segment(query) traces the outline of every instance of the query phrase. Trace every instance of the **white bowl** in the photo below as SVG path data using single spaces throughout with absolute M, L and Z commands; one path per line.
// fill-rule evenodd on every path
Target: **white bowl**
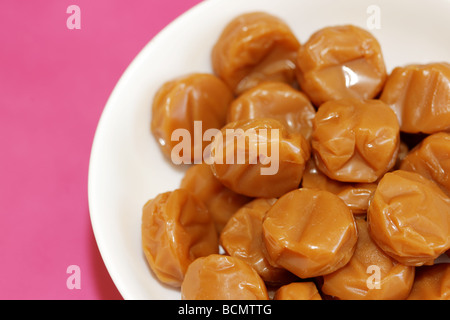
M 348 0 L 344 1 L 328 0 L 311 1 L 301 0 L 209 0 L 199 4 L 175 20 L 153 39 L 139 54 L 125 72 L 110 96 L 99 123 L 93 144 L 89 172 L 89 202 L 92 226 L 99 249 L 111 277 L 124 299 L 181 299 L 179 290 L 162 285 L 154 276 L 149 268 L 142 251 L 140 230 L 142 208 L 145 202 L 160 193 L 172 190 L 178 187 L 185 168 L 177 168 L 165 160 L 150 132 L 151 102 L 156 91 L 163 82 L 190 72 L 211 72 L 210 59 L 211 49 L 225 25 L 238 14 L 251 11 L 265 11 L 284 19 L 303 44 L 312 33 L 325 26 L 344 24 L 354 24 L 371 31 L 381 44 L 388 71 L 399 65 L 437 61 L 450 61 L 450 1 L 442 0 L 425 1 L 421 0 Z

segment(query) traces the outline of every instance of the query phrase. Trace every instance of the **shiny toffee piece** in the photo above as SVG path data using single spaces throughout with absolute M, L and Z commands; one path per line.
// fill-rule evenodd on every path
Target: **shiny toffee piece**
M 385 174 L 379 183 L 367 212 L 370 236 L 379 247 L 387 254 L 402 264 L 410 266 L 418 266 L 431 264 L 442 254 L 450 248 L 450 198 L 432 181 L 417 173 L 401 170 L 397 170 Z
M 231 122 L 259 118 L 270 118 L 278 120 L 284 125 L 289 132 L 300 133 L 309 141 L 312 131 L 312 123 L 316 112 L 314 108 L 306 95 L 300 91 L 291 87 L 290 85 L 280 82 L 264 82 L 248 90 L 236 98 L 230 105 L 227 116 L 227 122 Z
M 221 135 L 213 141 L 211 151 L 211 168 L 217 179 L 227 187 L 235 192 L 251 197 L 279 197 L 287 192 L 298 188 L 302 178 L 306 162 L 310 155 L 310 147 L 305 138 L 300 134 L 289 133 L 283 125 L 276 119 L 260 119 L 244 120 L 230 123 L 221 129 Z
M 289 284 L 282 286 L 278 289 L 276 291 L 273 299 L 276 300 L 323 300 L 317 288 L 315 283 L 311 281 L 306 281 L 304 282 L 293 282 Z
M 216 227 L 217 232 L 220 233 L 232 215 L 243 206 L 251 201 L 252 198 L 239 194 L 227 188 L 216 178 L 208 165 L 204 163 L 193 165 L 185 172 L 179 187 L 185 189 L 195 196 L 199 200 L 205 204 L 210 213 Z
M 177 164 L 202 162 L 203 151 L 209 142 L 202 139 L 204 134 L 209 129 L 220 129 L 226 122 L 227 109 L 234 97 L 231 91 L 223 81 L 212 74 L 194 73 L 179 77 L 165 83 L 160 87 L 155 95 L 152 105 L 151 131 L 164 155 Z
M 205 205 L 184 189 L 178 189 L 173 191 L 160 194 L 153 199 L 148 201 L 143 208 L 141 231 L 142 237 L 142 245 L 145 256 L 152 270 L 161 282 L 174 287 L 180 287 L 188 267 L 196 258 L 219 252 L 219 245 L 217 233 L 212 219 Z
M 190 264 L 181 287 L 181 298 L 184 300 L 268 300 L 269 298 L 266 286 L 264 282 L 256 271 L 252 267 L 242 260 L 238 258 L 224 255 L 214 254 L 199 258 Z
M 367 222 L 364 217 L 355 218 L 358 232 L 358 239 L 355 252 L 350 260 L 346 265 L 332 273 L 323 276 L 323 283 L 321 289 L 323 293 L 341 300 L 402 300 L 407 298 L 414 281 L 414 267 L 404 265 L 398 262 L 386 254 L 374 243 L 369 234 Z
M 450 134 L 445 132 L 440 132 L 428 136 L 404 157 L 400 165 L 400 169 L 408 171 L 416 172 L 433 181 L 449 196 L 450 196 L 450 144 Z
M 327 191 L 322 190 L 301 188 L 287 193 L 280 198 L 267 213 L 263 223 L 263 229 L 264 241 L 268 254 L 269 261 L 272 265 L 284 268 L 303 279 L 329 274 L 344 266 L 351 258 L 355 250 L 357 239 L 357 231 L 355 222 L 352 212 L 339 197 Z
M 350 183 L 337 181 L 330 178 L 320 171 L 317 167 L 315 161 L 311 157 L 306 166 L 302 181 L 302 187 L 316 189 L 326 190 L 335 194 L 345 202 L 354 215 L 359 215 L 364 216 L 366 213 L 371 199 L 377 187 L 377 183 Z
M 220 236 L 220 242 L 226 253 L 232 256 L 240 258 L 254 268 L 265 282 L 269 284 L 276 285 L 285 284 L 294 281 L 297 277 L 285 269 L 272 266 L 267 259 L 267 255 L 266 248 L 263 241 L 263 229 L 262 224 L 267 212 L 277 200 L 276 198 L 258 198 L 241 207 L 229 220 Z
M 295 60 L 300 44 L 288 25 L 279 18 L 264 12 L 251 12 L 238 16 L 227 24 L 214 46 L 211 55 L 212 66 L 215 74 L 226 82 L 236 95 L 238 95 L 264 81 L 275 81 L 295 85 Z
M 323 28 L 314 33 L 299 49 L 297 59 L 297 77 L 300 87 L 309 97 L 314 104 L 318 107 L 325 102 L 332 100 L 348 98 L 365 99 L 374 99 L 382 89 L 387 76 L 385 65 L 380 45 L 374 36 L 364 29 L 351 25 L 342 25 Z
M 445 62 L 440 63 L 418 64 L 396 67 L 389 76 L 387 80 L 380 98 L 384 102 L 393 109 L 397 116 L 400 124 L 400 131 L 410 133 L 423 133 L 430 134 L 450 130 L 450 64 Z
M 400 134 L 398 122 L 394 112 L 385 104 L 378 100 L 367 100 L 351 98 L 337 100 L 329 101 L 320 106 L 313 123 L 313 131 L 311 143 L 313 152 L 313 156 L 318 169 L 330 178 L 338 181 L 360 183 L 372 183 L 378 180 L 384 174 L 395 166 L 400 145 Z

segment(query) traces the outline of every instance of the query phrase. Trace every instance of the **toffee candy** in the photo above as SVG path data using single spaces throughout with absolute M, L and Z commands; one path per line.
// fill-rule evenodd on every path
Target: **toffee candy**
M 450 133 L 440 132 L 427 137 L 418 145 L 406 155 L 400 165 L 401 170 L 416 172 L 433 181 L 450 197 Z
M 418 64 L 395 68 L 389 76 L 387 80 L 380 98 L 395 111 L 399 121 L 401 131 L 409 133 L 423 133 L 430 134 L 450 130 L 450 63 L 443 63 Z
M 143 251 L 150 266 L 159 280 L 168 285 L 177 287 L 181 285 L 186 271 L 191 262 L 197 258 L 219 252 L 219 246 L 217 233 L 210 215 L 205 206 L 187 191 L 183 189 L 178 189 L 173 191 L 160 194 L 146 203 L 143 209 L 141 230 Z
M 343 99 L 324 103 L 319 109 L 313 122 L 313 133 L 311 142 L 314 158 L 318 169 L 332 179 L 344 182 L 371 183 L 376 181 L 396 164 L 400 143 L 400 133 L 397 119 L 393 111 L 381 101 L 377 100 Z
M 275 266 L 283 267 L 303 279 L 328 274 L 344 266 L 350 259 L 354 252 L 358 236 L 355 221 L 353 215 L 343 201 L 335 195 L 327 191 L 302 188 L 290 192 L 281 197 L 266 214 L 263 224 L 264 241 L 268 254 L 269 262 Z
M 187 271 L 181 287 L 181 296 L 183 300 L 267 300 L 269 299 L 266 287 L 264 282 L 255 270 L 246 263 L 238 258 L 224 255 L 213 254 L 208 256 L 199 258 L 192 262 Z
M 272 206 L 276 200 L 275 198 L 265 199 L 267 198 L 258 198 L 245 205 L 232 216 L 223 230 L 220 236 L 220 242 L 225 251 L 230 255 L 241 259 L 254 268 L 265 282 L 273 284 L 286 283 L 297 278 L 283 268 L 274 267 L 268 262 L 266 249 L 263 242 L 262 225 L 266 213 Z
M 191 139 L 190 144 L 191 145 L 190 154 L 177 154 L 182 152 L 178 150 L 176 156 L 182 159 L 184 163 L 201 162 L 204 149 L 208 143 L 201 140 L 196 144 L 195 135 L 202 137 L 204 132 L 209 129 L 219 129 L 226 123 L 226 116 L 229 105 L 233 99 L 233 94 L 224 82 L 214 75 L 201 73 L 192 73 L 167 82 L 162 85 L 155 95 L 152 106 L 152 111 L 151 130 L 165 156 L 171 158 L 173 149 L 181 138 L 173 135 L 178 130 L 182 129 L 187 130 Z M 194 121 L 199 121 L 201 132 L 195 132 Z M 199 157 L 195 157 L 198 153 Z
M 315 110 L 308 98 L 301 92 L 282 82 L 265 82 L 245 92 L 238 97 L 232 102 L 228 111 L 227 122 L 259 118 L 270 118 L 278 120 L 283 123 L 288 131 L 296 133 L 301 133 L 308 141 L 312 132 L 312 121 L 315 115 Z
M 281 287 L 276 291 L 274 296 L 274 300 L 322 300 L 321 295 L 320 295 L 314 282 L 295 282 L 288 284 Z
M 416 269 L 416 275 L 412 289 L 407 299 L 408 300 L 450 300 L 450 263 L 443 263 L 430 266 L 423 266 Z
M 194 165 L 187 170 L 181 182 L 180 187 L 187 190 L 195 196 L 199 200 L 205 204 L 210 213 L 219 234 L 230 218 L 234 213 L 244 205 L 253 199 L 240 194 L 238 194 L 227 188 L 214 176 L 208 164 L 203 163 Z
M 347 98 L 372 99 L 376 97 L 382 89 L 387 76 L 383 57 L 379 43 L 370 33 L 358 27 L 350 25 L 325 27 L 312 35 L 306 43 L 300 47 L 297 59 L 297 78 L 301 88 L 309 97 L 314 104 L 318 107 L 326 101 Z
M 328 177 L 319 170 L 317 168 L 314 160 L 310 159 L 307 163 L 302 181 L 302 188 L 319 189 L 329 191 L 335 194 L 345 202 L 354 215 L 362 215 L 366 214 L 369 204 L 371 198 L 376 189 L 377 185 L 376 183 L 347 183 L 333 180 Z
M 358 240 L 355 251 L 348 264 L 333 273 L 323 276 L 322 292 L 326 294 L 342 300 L 402 300 L 408 297 L 410 291 L 414 280 L 414 267 L 402 265 L 384 253 L 372 240 L 369 234 L 367 223 L 363 217 L 355 219 L 358 231 Z M 379 278 L 374 277 L 373 281 L 368 281 L 374 271 L 378 272 Z
M 224 29 L 212 50 L 212 66 L 215 74 L 222 78 L 237 95 L 264 81 L 280 81 L 291 85 L 295 85 L 295 60 L 300 44 L 286 23 L 277 17 L 263 12 L 249 12 L 241 15 L 232 20 Z
M 430 264 L 443 253 L 450 248 L 450 200 L 435 183 L 416 173 L 402 170 L 398 170 L 388 173 L 380 180 L 368 210 L 367 214 L 370 236 L 379 247 L 387 254 L 404 265 L 415 266 Z
M 310 147 L 305 138 L 300 134 L 289 133 L 279 121 L 272 119 L 260 119 L 244 120 L 230 123 L 221 129 L 221 137 L 216 136 L 212 144 L 211 153 L 211 168 L 216 178 L 227 187 L 237 193 L 252 197 L 263 197 L 267 198 L 278 197 L 289 191 L 297 188 L 300 184 L 307 159 L 310 157 Z

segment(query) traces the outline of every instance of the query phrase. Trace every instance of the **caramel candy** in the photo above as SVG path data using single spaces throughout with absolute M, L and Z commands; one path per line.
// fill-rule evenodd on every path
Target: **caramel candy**
M 412 150 L 408 154 L 403 160 L 400 165 L 400 169 L 408 171 L 416 172 L 427 178 L 432 180 L 450 197 L 450 134 L 442 132 L 440 133 L 432 134 L 426 138 Z
M 358 233 L 358 239 L 355 251 L 348 264 L 333 273 L 323 276 L 322 292 L 328 295 L 333 296 L 341 300 L 402 300 L 408 297 L 410 291 L 414 280 L 414 267 L 402 265 L 384 253 L 372 240 L 369 234 L 366 219 L 357 217 L 356 222 Z M 373 275 L 373 279 L 369 278 Z
M 178 149 L 176 156 L 181 158 L 184 163 L 201 162 L 203 154 L 202 153 L 208 142 L 202 141 L 203 133 L 209 129 L 220 129 L 226 122 L 226 116 L 228 108 L 234 97 L 231 91 L 223 81 L 214 75 L 210 74 L 194 73 L 164 83 L 155 95 L 153 102 L 152 109 L 151 130 L 159 145 L 163 152 L 167 157 L 171 158 L 173 149 L 179 142 L 182 138 L 176 135 L 176 129 L 181 130 L 186 130 L 191 140 L 189 144 L 191 145 L 190 154 L 182 154 Z M 199 132 L 195 132 L 194 121 L 199 121 Z M 200 138 L 196 139 L 196 135 Z
M 203 163 L 191 166 L 186 172 L 181 182 L 180 187 L 189 191 L 199 200 L 205 204 L 215 224 L 218 233 L 220 233 L 232 215 L 245 204 L 251 201 L 253 199 L 234 192 L 224 186 L 213 174 L 208 164 Z
M 295 59 L 300 45 L 297 39 L 286 23 L 277 17 L 263 12 L 252 12 L 240 15 L 231 21 L 224 29 L 212 50 L 212 65 L 214 72 L 228 84 L 235 94 L 239 94 L 263 81 L 280 81 L 291 85 L 295 85 Z
M 178 189 L 173 191 L 160 194 L 155 198 L 147 202 L 143 208 L 142 221 L 142 245 L 145 256 L 151 268 L 160 281 L 171 286 L 180 287 L 189 264 L 197 258 L 218 252 L 219 248 L 218 236 L 214 224 L 206 207 L 187 191 L 183 189 Z
M 406 300 L 450 300 L 450 263 L 442 263 L 431 266 L 423 266 L 416 269 L 416 277 L 410 294 Z
M 265 284 L 256 271 L 246 263 L 238 258 L 224 255 L 213 254 L 208 256 L 199 258 L 190 264 L 181 287 L 181 296 L 183 300 L 268 300 L 269 298 Z
M 273 284 L 282 283 L 286 283 L 295 279 L 293 275 L 283 268 L 273 267 L 268 261 L 266 257 L 267 253 L 263 242 L 262 225 L 266 213 L 272 206 L 276 200 L 275 198 L 265 199 L 267 198 L 258 198 L 245 205 L 232 216 L 223 230 L 220 237 L 220 242 L 224 250 L 230 255 L 239 258 L 247 263 L 254 268 L 265 282 Z
M 281 287 L 275 292 L 274 300 L 322 300 L 322 298 L 318 291 L 316 286 L 314 282 L 295 282 L 288 284 Z
M 380 99 L 390 106 L 395 112 L 399 121 L 401 131 L 409 133 L 422 133 L 431 134 L 446 130 L 450 130 L 450 63 L 431 63 L 429 64 L 422 64 L 410 65 L 395 68 L 389 76 L 382 93 Z
M 252 197 L 272 198 L 281 196 L 287 192 L 299 187 L 307 159 L 310 157 L 310 148 L 308 143 L 301 134 L 289 133 L 278 120 L 262 118 L 234 122 L 227 124 L 221 131 L 221 136 L 216 136 L 212 144 L 210 161 L 214 175 L 227 187 L 237 193 Z
M 313 131 L 311 143 L 314 157 L 318 169 L 332 179 L 344 182 L 371 183 L 376 181 L 396 164 L 400 141 L 399 125 L 394 112 L 386 105 L 378 100 L 343 99 L 324 103 L 319 109 L 313 122 Z
M 269 262 L 275 266 L 283 267 L 301 278 L 308 278 L 328 274 L 344 266 L 350 259 L 355 249 L 357 238 L 357 231 L 355 221 L 352 213 L 341 199 L 327 191 L 302 188 L 290 192 L 281 197 L 267 213 L 263 223 L 264 242 L 268 253 Z
M 384 85 L 387 75 L 381 48 L 377 40 L 368 32 L 358 27 L 350 25 L 343 25 L 324 28 L 314 33 L 305 44 L 300 47 L 297 59 L 297 77 L 300 87 L 309 97 L 314 104 L 319 107 L 323 103 L 330 100 L 347 98 L 372 99 L 378 95 Z
M 228 111 L 227 122 L 231 122 L 259 118 L 272 118 L 278 120 L 283 123 L 288 131 L 296 133 L 301 133 L 306 139 L 310 138 L 312 130 L 312 121 L 315 115 L 315 110 L 308 98 L 301 92 L 284 83 L 278 82 L 265 82 L 250 89 L 242 94 L 232 102 Z
M 426 264 L 432 264 L 435 259 L 450 248 L 450 200 L 435 183 L 417 173 L 399 170 L 388 173 L 380 180 L 368 210 L 367 216 L 369 224 L 369 232 L 375 243 L 387 254 L 403 264 L 411 266 L 420 266 Z
M 314 189 L 314 188 L 328 191 L 333 193 L 343 200 L 352 212 L 353 214 L 358 215 L 365 214 L 368 208 L 369 202 L 377 186 L 377 183 L 347 183 L 334 180 L 329 178 L 319 170 L 318 170 L 314 160 L 312 158 L 307 162 L 302 181 L 302 187 L 307 188 Z

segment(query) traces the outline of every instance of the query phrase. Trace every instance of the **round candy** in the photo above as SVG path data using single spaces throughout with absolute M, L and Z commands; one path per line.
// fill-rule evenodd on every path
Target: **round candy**
M 450 263 L 442 263 L 431 266 L 423 266 L 416 269 L 416 277 L 411 292 L 407 299 L 408 300 L 450 300 Z
M 342 200 L 332 193 L 323 190 L 302 188 L 290 192 L 281 197 L 267 213 L 263 223 L 264 240 L 270 263 L 275 266 L 283 267 L 301 278 L 310 278 L 330 273 L 344 266 L 351 258 L 355 249 L 357 238 L 357 231 L 355 221 L 352 213 Z
M 195 196 L 199 200 L 205 204 L 215 224 L 218 233 L 220 233 L 232 215 L 245 204 L 251 201 L 253 199 L 242 195 L 238 194 L 227 188 L 214 176 L 208 164 L 203 163 L 191 166 L 186 172 L 179 187 L 187 190 Z
M 220 129 L 226 122 L 226 116 L 228 108 L 234 97 L 231 91 L 221 79 L 211 74 L 193 73 L 174 79 L 163 84 L 155 94 L 152 106 L 151 130 L 164 154 L 177 164 L 182 163 L 202 162 L 202 153 L 208 142 L 203 140 L 203 133 L 209 129 Z M 185 144 L 189 147 L 182 148 Z
M 414 282 L 414 267 L 402 265 L 384 253 L 372 240 L 369 234 L 366 220 L 362 217 L 356 219 L 358 234 L 358 240 L 354 254 L 348 263 L 340 269 L 330 274 L 323 276 L 323 284 L 321 288 L 322 292 L 326 294 L 342 300 L 404 300 L 408 295 Z
M 435 183 L 417 173 L 399 170 L 385 174 L 380 181 L 375 192 L 367 213 L 370 234 L 375 243 L 386 253 L 401 263 L 410 266 L 420 266 L 426 264 L 432 264 L 436 258 L 450 248 L 450 200 Z
M 151 268 L 160 281 L 171 286 L 180 287 L 186 271 L 191 262 L 197 258 L 218 252 L 219 248 L 218 238 L 214 223 L 206 207 L 187 191 L 183 189 L 178 189 L 173 191 L 160 194 L 153 199 L 147 202 L 143 208 L 141 233 L 142 231 L 142 245 L 145 256 Z
M 310 159 L 307 163 L 302 181 L 302 187 L 306 188 L 326 190 L 335 194 L 342 199 L 355 215 L 366 214 L 369 204 L 369 202 L 377 186 L 377 183 L 347 183 L 333 180 L 328 177 L 319 170 L 318 170 L 314 160 Z
M 332 179 L 345 182 L 371 183 L 377 181 L 381 176 L 392 168 L 396 163 L 400 142 L 400 135 L 398 121 L 393 111 L 380 100 L 341 99 L 324 103 L 319 109 L 313 122 L 313 131 L 311 143 L 314 157 L 318 169 Z
M 181 287 L 181 296 L 183 300 L 268 300 L 268 293 L 264 282 L 255 270 L 239 258 L 223 255 L 213 254 L 208 256 L 196 259 L 189 267 L 187 271 Z
M 301 133 L 306 139 L 310 138 L 312 131 L 312 121 L 315 115 L 315 110 L 308 98 L 301 92 L 282 82 L 265 82 L 245 92 L 235 99 L 231 104 L 228 113 L 227 122 L 259 118 L 272 118 L 278 120 L 283 123 L 288 131 L 296 133 Z
M 276 291 L 274 296 L 274 300 L 322 300 L 322 298 L 318 291 L 316 286 L 314 282 L 294 282 L 289 284 L 288 284 L 281 287 Z
M 431 63 L 429 64 L 410 65 L 395 68 L 388 78 L 380 98 L 395 111 L 399 121 L 401 131 L 409 133 L 424 133 L 429 134 L 436 133 L 440 131 L 448 131 L 450 128 L 450 63 Z
M 237 193 L 252 197 L 263 197 L 267 198 L 278 197 L 290 191 L 299 187 L 307 159 L 310 157 L 310 147 L 305 138 L 300 134 L 289 133 L 278 120 L 262 118 L 258 119 L 244 120 L 230 123 L 223 127 L 220 136 L 216 136 L 212 144 L 210 162 L 214 175 L 227 187 Z
M 309 97 L 314 104 L 319 107 L 323 103 L 330 100 L 346 98 L 371 99 L 375 98 L 383 87 L 387 76 L 383 57 L 379 43 L 372 34 L 358 27 L 350 25 L 344 25 L 324 28 L 314 33 L 305 44 L 300 47 L 297 59 L 297 78 L 301 88 Z
M 267 198 L 258 198 L 245 205 L 234 214 L 227 223 L 220 236 L 220 242 L 224 250 L 230 255 L 241 259 L 253 267 L 265 282 L 274 284 L 281 283 L 285 283 L 296 279 L 293 275 L 283 268 L 273 267 L 266 258 L 267 254 L 265 246 L 263 242 L 262 225 L 266 213 L 272 206 L 276 200 L 275 198 L 265 199 Z
M 446 194 L 450 196 L 450 133 L 440 132 L 431 135 L 427 137 L 418 145 L 414 149 L 410 151 L 400 164 L 400 169 L 408 171 L 416 172 L 429 179 L 433 180 Z
M 297 39 L 286 23 L 277 17 L 263 12 L 251 12 L 240 15 L 231 21 L 224 29 L 212 50 L 212 65 L 214 72 L 228 84 L 235 94 L 240 94 L 245 91 L 264 81 L 279 81 L 294 85 L 296 81 L 295 76 L 295 59 L 300 45 Z

